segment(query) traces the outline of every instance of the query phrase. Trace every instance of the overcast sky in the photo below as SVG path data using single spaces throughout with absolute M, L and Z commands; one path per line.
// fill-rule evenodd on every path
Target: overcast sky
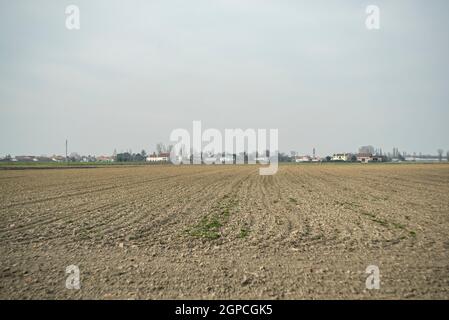
M 449 83 L 449 32 L 449 1 L 349 1 L 345 0 L 299 1 L 194 0 L 190 1 L 68 1 L 0 0 L 0 155 L 45 154 L 64 154 L 65 139 L 69 138 L 69 149 L 84 154 L 111 154 L 114 150 L 153 151 L 157 142 L 168 142 L 170 132 L 177 127 L 191 130 L 193 120 L 201 120 L 204 128 L 279 128 L 279 149 L 310 154 L 315 146 L 319 155 L 355 151 L 361 145 L 370 144 L 389 152 L 395 146 L 410 152 L 436 153 L 437 148 L 449 149 Z M 67 30 L 65 9 L 70 3 L 80 7 L 81 30 Z M 380 30 L 367 30 L 365 9 L 370 3 L 380 7 Z

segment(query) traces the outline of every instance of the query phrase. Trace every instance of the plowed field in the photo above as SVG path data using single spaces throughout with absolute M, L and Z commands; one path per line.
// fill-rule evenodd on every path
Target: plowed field
M 259 176 L 257 166 L 149 166 L 46 170 L 0 170 L 0 298 L 97 298 L 101 299 L 128 298 L 156 299 L 165 298 L 255 299 L 354 298 L 436 298 L 449 299 L 449 164 L 421 165 L 346 165 L 282 165 L 274 176 Z M 66 268 L 71 264 L 80 268 L 81 290 L 66 290 Z M 380 289 L 369 290 L 365 287 L 366 267 L 375 264 L 380 270 Z

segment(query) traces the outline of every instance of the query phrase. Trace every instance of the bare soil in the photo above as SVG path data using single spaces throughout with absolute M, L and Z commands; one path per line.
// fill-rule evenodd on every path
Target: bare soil
M 352 165 L 282 165 L 275 176 L 259 176 L 257 166 L 150 166 L 55 170 L 0 170 L 0 299 L 182 299 L 306 299 L 310 298 L 355 299 L 380 298 L 449 299 L 449 164 L 373 165 Z M 66 290 L 66 267 L 70 265 L 78 265 L 81 275 L 81 290 Z M 375 264 L 380 268 L 380 290 L 369 290 L 365 288 L 366 267 Z

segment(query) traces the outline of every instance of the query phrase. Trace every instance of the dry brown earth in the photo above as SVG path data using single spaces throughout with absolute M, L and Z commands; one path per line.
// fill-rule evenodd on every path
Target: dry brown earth
M 149 166 L 54 170 L 0 170 L 0 298 L 99 299 L 130 298 L 155 299 L 168 298 L 255 299 L 356 298 L 432 298 L 449 299 L 449 164 L 359 165 L 283 165 L 275 176 L 259 176 L 256 166 Z M 81 290 L 65 289 L 66 267 L 73 264 L 79 266 L 81 274 Z M 379 266 L 381 278 L 380 290 L 365 289 L 366 267 L 373 264 Z

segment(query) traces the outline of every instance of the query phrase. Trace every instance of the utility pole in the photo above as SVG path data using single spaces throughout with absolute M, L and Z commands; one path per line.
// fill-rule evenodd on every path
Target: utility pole
M 65 147 L 65 154 L 66 162 L 68 165 L 68 141 L 66 138 Z

